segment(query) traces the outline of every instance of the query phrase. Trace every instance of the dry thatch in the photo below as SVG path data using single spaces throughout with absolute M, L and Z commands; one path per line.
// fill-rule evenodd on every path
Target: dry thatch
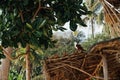
M 120 0 L 101 0 L 101 2 L 104 8 L 104 12 L 105 20 L 106 24 L 109 26 L 110 32 L 111 37 L 119 37 L 120 35 Z
M 116 7 L 116 8 L 120 6 L 120 0 L 107 0 L 107 1 Z
M 44 60 L 43 72 L 44 72 L 46 80 L 89 80 L 93 78 L 96 78 L 98 80 L 120 80 L 120 74 L 119 76 L 120 68 L 120 52 L 119 54 L 120 46 L 120 38 L 116 38 L 111 40 L 101 42 L 96 44 L 92 46 L 88 52 L 76 52 L 72 54 L 68 55 L 64 55 L 63 57 L 54 56 L 54 58 L 52 58 Z

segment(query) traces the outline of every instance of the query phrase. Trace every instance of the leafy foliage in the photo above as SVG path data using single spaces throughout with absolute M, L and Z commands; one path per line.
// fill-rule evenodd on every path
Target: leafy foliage
M 9 80 L 25 80 L 25 77 L 24 76 L 25 74 L 24 74 L 24 71 L 21 70 L 20 67 L 17 66 L 16 67 L 14 66 L 14 67 L 11 67 L 10 72 L 9 72 L 9 78 L 8 78 Z M 17 70 L 15 68 L 19 69 Z M 18 71 L 18 70 L 20 70 Z
M 79 31 L 75 37 L 74 36 L 74 41 L 77 43 L 81 43 L 85 38 L 85 36 L 82 31 Z
M 45 58 L 50 56 L 53 55 L 63 56 L 65 52 L 66 53 L 70 54 L 73 53 L 75 51 L 74 44 L 74 39 L 72 38 L 66 39 L 68 38 L 62 38 L 58 39 L 57 43 L 56 43 L 54 48 L 49 48 L 43 52 L 46 53 L 42 56 Z
M 82 20 L 81 17 L 82 15 L 86 15 L 90 13 L 90 11 L 88 11 L 86 6 L 82 2 L 82 0 L 3 0 L 1 1 L 0 2 L 1 6 L 0 7 L 0 11 L 2 11 L 2 13 L 0 15 L 0 40 L 2 41 L 2 45 L 3 47 L 7 47 L 10 46 L 15 48 L 18 47 L 18 43 L 19 43 L 24 47 L 28 44 L 31 46 L 33 46 L 41 48 L 48 48 L 48 47 L 53 45 L 54 41 L 51 38 L 53 33 L 52 30 L 59 30 L 63 31 L 66 29 L 60 26 L 63 26 L 66 22 L 70 21 L 70 29 L 74 31 L 77 29 L 77 24 L 79 24 L 85 26 L 86 26 Z M 42 58 L 39 56 L 35 54 L 37 53 L 32 53 L 31 51 L 30 55 L 30 59 L 35 59 Z M 35 56 L 31 56 L 31 54 L 33 55 Z M 12 76 L 14 77 L 13 74 Z M 39 62 L 38 60 L 37 62 Z
M 73 32 L 74 31 L 77 29 L 77 24 L 79 24 L 83 26 L 86 26 L 82 20 L 81 17 L 82 15 L 86 15 L 90 13 L 85 5 L 86 4 L 82 4 L 82 0 L 2 0 L 0 3 L 1 4 L 0 9 L 2 10 L 2 14 L 0 16 L 0 31 L 2 35 L 1 37 L 2 41 L 2 45 L 5 47 L 10 46 L 18 47 L 17 43 L 20 42 L 24 48 L 25 47 L 27 43 L 28 44 L 34 45 L 40 47 L 44 46 L 46 48 L 54 42 L 51 39 L 53 33 L 52 32 L 53 29 L 59 29 L 63 31 L 66 28 L 59 28 L 59 26 L 63 26 L 66 22 L 70 21 L 70 28 Z
M 84 18 L 85 21 L 86 19 L 87 23 L 89 21 L 90 22 L 91 30 L 93 38 L 94 38 L 95 30 L 95 24 L 97 23 L 99 25 L 104 24 L 104 19 L 103 12 L 104 14 L 103 9 L 101 2 L 99 1 L 101 0 L 85 0 L 86 5 L 87 3 L 88 10 L 92 11 L 92 14 Z
M 101 34 L 96 34 L 94 39 L 93 37 L 92 39 L 92 36 L 87 39 L 83 42 L 82 41 L 82 46 L 87 50 L 94 44 L 98 42 L 103 41 L 111 38 L 110 37 L 110 36 L 107 35 L 103 33 Z
M 32 72 L 31 76 L 32 80 L 34 77 L 35 79 L 37 75 L 38 76 L 42 74 L 42 61 L 44 56 L 41 52 L 40 54 L 40 50 L 39 52 L 36 48 L 36 50 L 31 48 L 30 51 L 30 60 L 31 62 L 30 67 L 32 68 L 31 71 Z M 22 57 L 17 58 L 17 60 L 16 60 L 12 62 L 11 61 L 11 65 L 10 68 L 11 66 L 10 70 L 11 69 L 9 73 L 9 75 L 10 73 L 9 78 L 12 79 L 14 78 L 15 80 L 19 78 L 22 78 L 19 80 L 25 80 L 25 76 L 22 75 L 24 72 L 25 74 L 25 60 L 24 56 L 20 56 Z M 18 50 L 14 50 L 11 56 L 13 57 L 17 56 L 21 54 L 25 54 L 26 48 L 24 48 L 20 46 L 18 46 L 20 47 L 16 49 Z M 20 73 L 22 72 L 22 74 Z

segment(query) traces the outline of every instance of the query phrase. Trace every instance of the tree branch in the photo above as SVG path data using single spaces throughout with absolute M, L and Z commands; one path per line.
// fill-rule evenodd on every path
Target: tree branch
M 41 5 L 39 1 L 39 5 L 34 15 L 33 14 L 32 22 L 33 22 L 36 16 L 41 8 Z
M 9 53 L 5 50 L 6 49 L 2 47 L 3 52 L 6 57 L 10 60 L 13 61 L 11 60 L 15 60 L 22 56 L 27 55 L 25 54 L 19 54 L 18 56 L 14 57 L 13 57 L 7 54 Z
M 35 13 L 32 18 L 32 23 L 35 19 L 35 18 L 40 10 L 43 9 L 52 9 L 48 7 L 41 7 L 40 1 L 37 9 L 35 12 Z
M 20 10 L 20 13 L 19 13 L 23 24 L 24 20 L 22 10 Z

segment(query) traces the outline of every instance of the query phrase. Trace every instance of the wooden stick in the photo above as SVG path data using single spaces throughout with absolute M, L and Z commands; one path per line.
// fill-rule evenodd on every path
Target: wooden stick
M 86 54 L 82 53 L 84 54 L 73 55 L 69 55 L 62 58 L 60 57 L 61 58 L 51 59 L 51 58 L 46 61 L 51 62 L 53 61 L 54 62 L 61 60 L 59 61 L 64 60 L 71 58 L 78 57 L 81 59 L 82 59 L 86 56 L 84 55 L 88 55 Z
M 108 68 L 106 56 L 105 54 L 100 56 L 102 56 L 103 66 L 103 68 L 104 80 L 108 80 Z
M 87 54 L 86 56 L 85 54 L 85 58 L 83 60 L 81 67 L 81 69 L 83 69 L 86 59 Z
M 92 74 L 93 76 L 98 70 L 99 68 L 100 70 L 100 66 L 102 65 L 102 60 L 101 60 Z M 91 79 L 93 77 L 88 78 Z
M 99 64 L 97 66 L 94 72 L 92 73 L 95 74 L 102 65 L 102 59 Z
M 45 80 L 50 80 L 50 73 L 46 70 L 48 69 L 45 59 L 43 62 L 44 66 L 43 64 L 44 68 L 43 66 L 43 74 L 45 74 L 44 77 L 45 75 Z
M 111 54 L 111 53 L 114 53 L 115 54 L 120 52 L 119 50 L 109 50 L 107 49 L 107 50 L 103 50 L 104 53 L 109 52 L 109 53 Z M 116 53 L 114 53 L 115 51 Z M 112 52 L 110 53 L 110 52 Z
M 48 69 L 48 72 L 58 69 L 64 67 L 63 65 L 59 66 L 54 68 Z
M 33 14 L 32 22 L 33 22 L 36 16 L 41 8 L 41 6 L 40 1 L 37 9 L 34 15 Z
M 102 79 L 104 78 L 100 77 L 93 76 L 85 71 L 76 67 L 73 66 L 68 64 L 62 63 L 62 65 L 65 65 L 69 67 L 79 71 L 91 77 L 98 79 Z
M 20 14 L 19 12 L 21 18 L 22 24 L 24 21 L 22 10 L 20 10 Z
M 69 72 L 72 73 L 74 78 L 77 79 L 74 72 L 71 70 L 71 67 L 69 71 L 69 68 L 68 68 L 64 66 L 63 68 Z

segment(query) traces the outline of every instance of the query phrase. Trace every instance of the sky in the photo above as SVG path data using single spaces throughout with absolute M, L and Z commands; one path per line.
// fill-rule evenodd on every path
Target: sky
M 64 28 L 68 29 L 63 32 L 59 30 L 60 31 L 53 31 L 54 34 L 52 35 L 54 35 L 58 38 L 62 37 L 65 38 L 69 38 L 72 32 L 69 28 L 69 22 L 68 22 L 62 27 L 66 27 Z M 77 31 L 81 31 L 86 35 L 84 36 L 89 37 L 91 35 L 92 31 L 91 30 L 91 26 L 89 22 L 87 23 L 87 27 L 78 26 Z M 101 25 L 94 24 L 96 25 L 94 25 L 95 27 L 95 34 L 101 33 L 102 31 L 103 26 Z

